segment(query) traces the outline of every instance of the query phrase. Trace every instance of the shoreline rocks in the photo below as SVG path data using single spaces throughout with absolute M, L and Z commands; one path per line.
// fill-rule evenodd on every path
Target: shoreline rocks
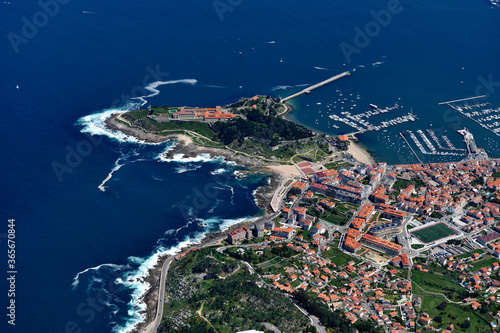
M 259 208 L 263 209 L 265 213 L 260 219 L 265 219 L 269 211 L 269 204 L 274 194 L 275 190 L 282 182 L 283 176 L 274 170 L 266 167 L 273 164 L 259 159 L 241 155 L 227 149 L 204 147 L 180 138 L 178 134 L 166 135 L 160 135 L 148 132 L 141 128 L 136 127 L 132 127 L 121 119 L 120 114 L 112 114 L 105 122 L 108 128 L 115 131 L 120 131 L 127 135 L 132 136 L 142 141 L 149 143 L 158 143 L 173 140 L 178 140 L 178 143 L 170 150 L 164 153 L 164 157 L 168 159 L 172 158 L 178 154 L 184 154 L 183 158 L 196 157 L 203 153 L 207 153 L 214 157 L 222 156 L 228 161 L 233 161 L 239 165 L 246 167 L 252 170 L 270 175 L 270 183 L 258 188 L 255 195 Z M 137 325 L 133 332 L 141 332 L 156 317 L 157 303 L 160 295 L 158 295 L 161 270 L 165 261 L 170 256 L 165 256 L 160 258 L 154 268 L 150 269 L 149 273 L 145 280 L 150 286 L 149 290 L 143 295 L 142 300 L 146 305 L 146 309 L 140 313 L 145 315 L 145 320 Z M 218 239 L 223 240 L 228 232 L 244 226 L 249 226 L 256 222 L 245 222 L 229 227 L 226 231 L 207 233 L 200 244 L 193 244 L 182 250 L 186 251 Z

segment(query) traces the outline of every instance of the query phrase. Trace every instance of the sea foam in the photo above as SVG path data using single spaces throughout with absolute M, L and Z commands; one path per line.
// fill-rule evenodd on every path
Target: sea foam
M 196 232 L 191 235 L 187 235 L 183 240 L 176 245 L 166 248 L 160 245 L 148 258 L 129 257 L 129 262 L 139 263 L 139 267 L 135 270 L 126 274 L 120 282 L 122 285 L 133 290 L 132 294 L 132 298 L 128 304 L 129 309 L 127 322 L 122 325 L 115 326 L 112 332 L 121 333 L 129 333 L 135 329 L 137 325 L 145 320 L 145 316 L 137 313 L 146 309 L 146 306 L 143 300 L 144 295 L 146 294 L 150 287 L 149 283 L 145 282 L 145 278 L 149 275 L 149 270 L 153 268 L 157 265 L 160 258 L 167 255 L 177 255 L 184 249 L 192 245 L 201 244 L 201 242 L 206 235 L 208 231 Z M 213 229 L 218 224 L 217 230 L 222 232 L 228 229 L 232 226 L 244 222 L 253 222 L 259 219 L 259 217 L 252 217 L 254 218 L 245 217 L 233 219 L 223 219 L 219 217 L 213 217 L 206 219 L 199 219 L 199 221 L 206 223 L 209 229 Z M 173 234 L 170 231 L 165 234 Z M 185 226 L 178 229 L 176 233 Z
M 146 95 L 132 98 L 123 105 L 122 106 L 104 109 L 99 112 L 82 117 L 77 120 L 76 124 L 82 127 L 81 132 L 90 134 L 91 135 L 103 135 L 120 142 L 138 143 L 155 145 L 160 143 L 148 143 L 131 136 L 125 134 L 119 131 L 112 130 L 107 127 L 105 122 L 111 115 L 139 109 L 147 103 L 147 99 L 155 96 L 159 94 L 160 90 L 157 89 L 159 86 L 178 83 L 194 85 L 197 83 L 197 79 L 179 79 L 181 80 L 160 81 L 156 81 L 143 88 L 152 93 Z
M 212 217 L 207 219 L 198 219 L 208 225 L 205 231 L 194 232 L 190 235 L 186 235 L 178 244 L 168 247 L 161 245 L 162 239 L 158 240 L 159 245 L 157 245 L 155 250 L 147 257 L 142 258 L 133 256 L 129 257 L 127 265 L 104 264 L 94 267 L 88 268 L 76 274 L 72 284 L 73 288 L 77 288 L 81 276 L 92 271 L 98 271 L 104 267 L 110 267 L 116 269 L 122 269 L 125 271 L 121 277 L 114 279 L 115 283 L 132 291 L 130 300 L 127 304 L 127 317 L 124 323 L 115 325 L 111 330 L 116 333 L 131 333 L 139 324 L 145 320 L 145 315 L 139 312 L 144 312 L 147 308 L 143 298 L 151 287 L 146 279 L 149 275 L 150 270 L 154 268 L 158 263 L 161 257 L 179 254 L 184 249 L 193 245 L 200 244 L 209 229 L 223 232 L 233 225 L 245 222 L 255 222 L 260 217 L 243 217 L 235 219 L 225 219 L 218 217 Z M 169 238 L 188 225 L 195 222 L 189 221 L 186 225 L 177 229 L 170 229 L 164 234 Z M 116 315 L 118 311 L 115 305 L 107 301 L 109 307 L 113 309 L 112 313 Z M 100 282 L 100 278 L 94 276 L 91 280 L 91 284 Z M 129 269 L 132 267 L 137 267 L 134 269 Z M 116 323 L 116 319 L 112 322 Z
M 109 263 L 107 264 L 103 264 L 93 267 L 88 268 L 82 271 L 77 273 L 73 280 L 72 286 L 73 288 L 74 289 L 78 287 L 80 281 L 79 280 L 80 276 L 90 271 L 95 270 L 97 271 L 98 270 L 103 267 L 107 267 L 106 266 L 114 268 L 119 269 L 123 268 L 124 266 Z
M 169 146 L 168 148 L 157 156 L 156 159 L 163 162 L 173 162 L 185 164 L 190 163 L 195 163 L 216 162 L 223 163 L 229 165 L 236 165 L 236 163 L 232 161 L 226 161 L 225 157 L 221 156 L 216 156 L 212 157 L 210 153 L 201 153 L 196 156 L 192 157 L 185 157 L 185 154 L 183 153 L 176 154 L 169 158 L 165 156 L 168 151 L 172 150 L 172 146 Z M 186 172 L 182 171 L 178 173 Z M 188 171 L 190 170 L 185 170 Z
M 282 85 L 276 86 L 272 88 L 273 91 L 280 90 L 285 90 L 293 88 L 304 87 L 310 85 L 308 84 L 298 84 L 296 85 Z
M 103 135 L 120 142 L 141 143 L 146 143 L 143 141 L 139 140 L 134 137 L 127 135 L 122 132 L 109 129 L 106 125 L 105 121 L 114 114 L 122 113 L 136 109 L 140 107 L 139 103 L 130 102 L 125 105 L 120 107 L 107 109 L 100 112 L 85 116 L 78 119 L 76 123 L 77 125 L 82 126 L 81 133 L 87 133 L 91 135 Z
M 156 81 L 144 87 L 147 90 L 151 92 L 152 93 L 144 96 L 136 97 L 135 97 L 131 99 L 136 99 L 141 101 L 141 105 L 139 106 L 144 106 L 147 102 L 147 98 L 150 98 L 155 96 L 159 94 L 161 92 L 157 89 L 159 86 L 180 83 L 194 85 L 198 82 L 197 81 L 196 79 L 179 79 L 181 80 L 160 81 Z
M 127 320 L 124 324 L 115 326 L 112 332 L 121 333 L 128 333 L 133 331 L 137 325 L 145 320 L 145 316 L 139 312 L 146 310 L 146 305 L 143 300 L 144 296 L 150 288 L 150 284 L 144 280 L 149 274 L 149 270 L 153 268 L 157 265 L 160 258 L 167 255 L 175 255 L 181 252 L 182 249 L 194 244 L 200 244 L 206 233 L 198 232 L 191 236 L 186 236 L 185 239 L 176 245 L 168 248 L 159 247 L 152 255 L 144 259 L 136 270 L 130 272 L 125 275 L 121 282 L 124 287 L 132 289 L 132 298 L 128 304 L 128 316 Z M 136 262 L 141 258 L 132 257 L 128 260 Z
M 98 187 L 102 192 L 105 192 L 106 188 L 104 185 L 111 179 L 114 172 L 119 170 L 124 164 L 118 164 L 118 163 L 120 159 L 118 159 L 115 163 L 115 165 L 111 170 L 108 175 L 101 183 Z

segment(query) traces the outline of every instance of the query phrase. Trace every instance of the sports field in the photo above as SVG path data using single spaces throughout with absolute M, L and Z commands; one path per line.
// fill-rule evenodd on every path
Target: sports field
M 428 243 L 456 234 L 457 232 L 449 227 L 443 223 L 439 223 L 410 233 L 424 243 Z

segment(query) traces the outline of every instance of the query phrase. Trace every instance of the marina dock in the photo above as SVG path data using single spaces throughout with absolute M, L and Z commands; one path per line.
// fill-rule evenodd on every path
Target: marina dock
M 435 142 L 438 147 L 438 149 L 444 150 L 448 148 L 444 148 L 440 143 L 439 140 L 436 135 L 434 131 L 430 129 L 426 129 L 427 133 L 431 136 L 432 140 Z
M 422 154 L 427 155 L 431 155 L 454 156 L 463 156 L 463 154 L 446 151 L 447 152 L 438 151 L 420 128 L 417 132 L 420 136 L 430 151 L 427 151 L 423 145 L 418 139 L 416 135 L 410 130 L 406 130 L 406 132 L 414 142 L 417 147 L 418 147 Z M 404 134 L 400 132 L 400 134 L 405 140 L 408 146 L 409 144 Z M 412 152 L 416 155 L 415 150 L 414 152 L 412 148 Z
M 470 119 L 485 129 L 489 131 L 498 136 L 500 136 L 500 122 L 498 121 L 491 123 L 487 123 L 487 122 L 500 119 L 500 108 L 492 109 L 494 108 L 480 109 L 491 104 L 488 102 L 477 102 L 474 104 L 454 105 L 452 104 L 455 103 L 462 102 L 470 100 L 478 99 L 486 97 L 486 95 L 482 95 L 473 97 L 438 103 L 440 105 L 447 105 L 464 116 Z M 478 117 L 488 115 L 487 117 L 478 118 Z
M 411 146 L 408 142 L 406 138 L 403 134 L 403 133 L 399 132 L 401 133 L 399 133 L 400 135 L 404 140 L 412 152 L 419 162 L 420 164 L 424 164 L 423 163 L 418 156 Z
M 334 76 L 328 79 L 318 83 L 310 86 L 304 89 L 299 92 L 282 99 L 282 102 L 285 102 L 289 100 L 297 97 L 303 94 L 307 94 L 311 92 L 313 90 L 323 86 L 334 81 L 344 77 L 352 74 L 348 71 L 347 71 L 340 74 Z
M 347 111 L 341 112 L 341 116 L 334 114 L 327 116 L 334 121 L 341 122 L 358 130 L 349 134 L 355 135 L 372 131 L 379 131 L 379 130 L 407 122 L 412 122 L 419 118 L 411 112 L 406 115 L 400 116 L 389 120 L 383 121 L 376 125 L 370 123 L 368 119 L 373 116 L 401 109 L 397 102 L 394 106 L 381 109 L 379 108 L 354 115 Z

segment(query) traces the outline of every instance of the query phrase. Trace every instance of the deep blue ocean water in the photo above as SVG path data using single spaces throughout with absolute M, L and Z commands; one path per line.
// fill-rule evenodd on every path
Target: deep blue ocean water
M 338 98 L 337 88 L 346 95 L 361 96 L 353 113 L 367 111 L 369 103 L 390 107 L 398 98 L 406 111 L 411 108 L 420 120 L 407 126 L 412 129 L 448 129 L 448 136 L 458 148 L 462 139 L 451 128 L 467 126 L 490 155 L 498 158 L 499 138 L 437 103 L 442 101 L 488 93 L 488 102 L 500 107 L 500 85 L 480 86 L 485 81 L 499 82 L 500 10 L 486 0 L 464 1 L 401 1 L 401 10 L 348 61 L 338 46 L 343 42 L 354 45 L 355 27 L 363 28 L 375 19 L 370 12 L 388 9 L 387 1 L 247 1 L 218 13 L 212 2 L 186 1 L 107 1 L 67 2 L 52 10 L 52 16 L 40 14 L 41 6 L 34 1 L 0 3 L 0 44 L 1 100 L 0 138 L 2 161 L 0 165 L 1 213 L 0 242 L 2 313 L 0 323 L 1 332 L 126 332 L 138 321 L 139 297 L 145 286 L 140 280 L 159 253 L 173 253 L 187 243 L 198 241 L 206 231 L 223 229 L 228 225 L 259 214 L 252 192 L 267 181 L 266 175 L 241 176 L 241 167 L 216 158 L 164 161 L 159 156 L 173 144 L 145 145 L 102 129 L 102 119 L 112 111 L 131 109 L 144 105 L 220 105 L 259 93 L 285 96 L 344 70 L 354 70 L 352 75 L 292 101 L 296 111 L 290 117 L 307 126 L 333 134 L 353 130 L 345 127 L 332 129 L 327 106 Z M 415 162 L 397 135 L 406 125 L 360 136 L 363 145 L 380 161 L 392 163 Z M 7 324 L 7 221 L 10 217 L 16 219 L 16 326 Z M 193 216 L 206 221 L 210 227 L 201 228 L 189 218 Z M 22 27 L 35 19 L 38 32 Z M 103 192 L 97 187 L 111 174 Z

